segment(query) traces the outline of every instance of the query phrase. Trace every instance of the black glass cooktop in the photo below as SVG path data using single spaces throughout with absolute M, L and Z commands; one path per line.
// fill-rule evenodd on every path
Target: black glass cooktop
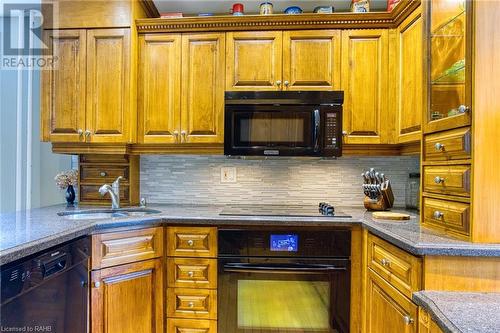
M 241 204 L 239 205 L 229 205 L 224 208 L 220 214 L 223 216 L 259 216 L 278 217 L 282 216 L 289 217 L 314 217 L 337 218 L 350 218 L 351 216 L 340 211 L 335 210 L 332 205 L 324 204 L 320 204 L 320 206 L 284 205 L 259 205 Z

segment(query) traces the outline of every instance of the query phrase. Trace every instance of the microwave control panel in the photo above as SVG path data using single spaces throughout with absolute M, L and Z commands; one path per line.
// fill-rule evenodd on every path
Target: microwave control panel
M 326 112 L 325 133 L 325 149 L 334 149 L 339 148 L 339 141 L 338 132 L 341 127 L 340 120 L 339 122 L 340 117 L 338 112 Z

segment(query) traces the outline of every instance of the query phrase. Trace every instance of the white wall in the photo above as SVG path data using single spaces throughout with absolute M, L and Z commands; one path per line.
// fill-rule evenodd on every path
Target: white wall
M 31 76 L 28 69 L 14 70 L 0 69 L 0 213 L 51 205 L 64 202 L 64 194 L 56 188 L 53 178 L 57 172 L 71 168 L 71 156 L 52 154 L 50 144 L 39 142 L 40 104 L 40 76 L 38 71 L 32 71 Z M 3 29 L 3 21 L 10 18 L 0 18 L 0 28 Z M 27 120 L 31 109 L 31 127 Z M 0 29 L 0 36 L 4 35 Z

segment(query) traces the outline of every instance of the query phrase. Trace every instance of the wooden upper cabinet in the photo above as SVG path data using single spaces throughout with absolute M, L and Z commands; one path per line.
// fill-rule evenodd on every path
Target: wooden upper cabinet
M 175 143 L 179 141 L 180 110 L 181 68 L 181 34 L 152 34 L 140 36 L 140 53 L 138 95 L 138 142 L 143 143 Z
M 224 143 L 224 83 L 225 57 L 225 33 L 206 33 L 204 34 L 188 34 L 182 36 L 182 80 L 181 125 L 181 141 L 185 143 Z
M 398 74 L 397 77 L 397 128 L 398 142 L 401 143 L 415 141 L 419 141 L 421 133 L 423 108 L 423 97 L 422 92 L 424 88 L 422 37 L 423 30 L 421 9 L 419 8 L 408 17 L 397 29 L 397 41 L 398 59 L 399 63 L 397 67 Z
M 389 115 L 388 94 L 388 30 L 376 30 L 347 30 L 342 32 L 342 89 L 345 93 L 344 102 L 344 130 L 347 131 L 346 143 L 353 144 L 380 144 L 391 143 L 391 130 L 394 126 L 393 120 Z
M 458 1 L 434 0 L 423 2 L 426 15 L 425 39 L 428 64 L 426 69 L 428 86 L 427 93 L 427 100 L 424 131 L 427 133 L 456 128 L 471 124 L 472 90 L 472 53 L 475 49 L 474 47 L 472 30 L 473 22 L 472 8 L 475 1 Z
M 49 52 L 58 58 L 56 70 L 44 70 L 41 74 L 42 82 L 41 87 L 42 91 L 41 134 L 43 141 L 62 142 L 78 142 L 84 140 L 83 133 L 85 129 L 85 75 L 86 65 L 85 61 L 86 45 L 86 30 L 51 30 L 44 33 L 44 41 L 49 48 Z
M 87 31 L 87 121 L 87 130 L 91 132 L 88 142 L 127 143 L 130 139 L 130 45 L 130 29 L 92 29 Z
M 155 259 L 117 266 L 91 272 L 91 333 L 113 333 L 117 332 L 126 333 L 164 333 L 163 323 L 164 319 L 164 292 L 162 259 Z
M 283 89 L 290 90 L 329 90 L 340 89 L 341 39 L 341 34 L 340 30 L 313 30 L 309 31 L 285 31 L 283 34 Z
M 418 307 L 405 297 L 369 268 L 367 283 L 366 298 L 366 332 L 375 333 L 397 332 L 400 333 L 417 333 L 418 325 L 417 321 L 418 311 Z
M 234 91 L 282 90 L 282 31 L 264 31 L 262 32 L 228 32 L 226 35 L 226 91 Z

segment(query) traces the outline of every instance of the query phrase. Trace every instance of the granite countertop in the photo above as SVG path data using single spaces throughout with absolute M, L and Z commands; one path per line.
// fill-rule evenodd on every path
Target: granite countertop
M 419 216 L 413 212 L 409 212 L 412 218 L 408 221 L 388 221 L 372 219 L 371 214 L 361 207 L 342 207 L 341 211 L 353 216 L 349 218 L 303 217 L 219 216 L 224 206 L 216 205 L 149 205 L 148 208 L 160 211 L 160 213 L 139 217 L 118 218 L 95 220 L 70 220 L 56 214 L 67 209 L 62 204 L 43 208 L 35 209 L 9 214 L 0 214 L 0 264 L 5 264 L 78 237 L 111 228 L 141 226 L 145 227 L 169 224 L 210 225 L 229 226 L 285 226 L 304 227 L 311 226 L 334 227 L 349 227 L 355 225 L 361 225 L 378 236 L 415 255 L 490 256 L 500 256 L 500 244 L 478 244 L 461 241 L 441 236 L 429 230 L 421 228 L 418 222 Z M 95 209 L 95 207 L 81 207 L 78 209 Z M 399 212 L 404 210 L 393 210 Z
M 500 293 L 479 293 L 428 291 L 420 291 L 413 294 L 413 302 L 427 310 L 433 319 L 445 333 L 496 333 L 500 332 Z

